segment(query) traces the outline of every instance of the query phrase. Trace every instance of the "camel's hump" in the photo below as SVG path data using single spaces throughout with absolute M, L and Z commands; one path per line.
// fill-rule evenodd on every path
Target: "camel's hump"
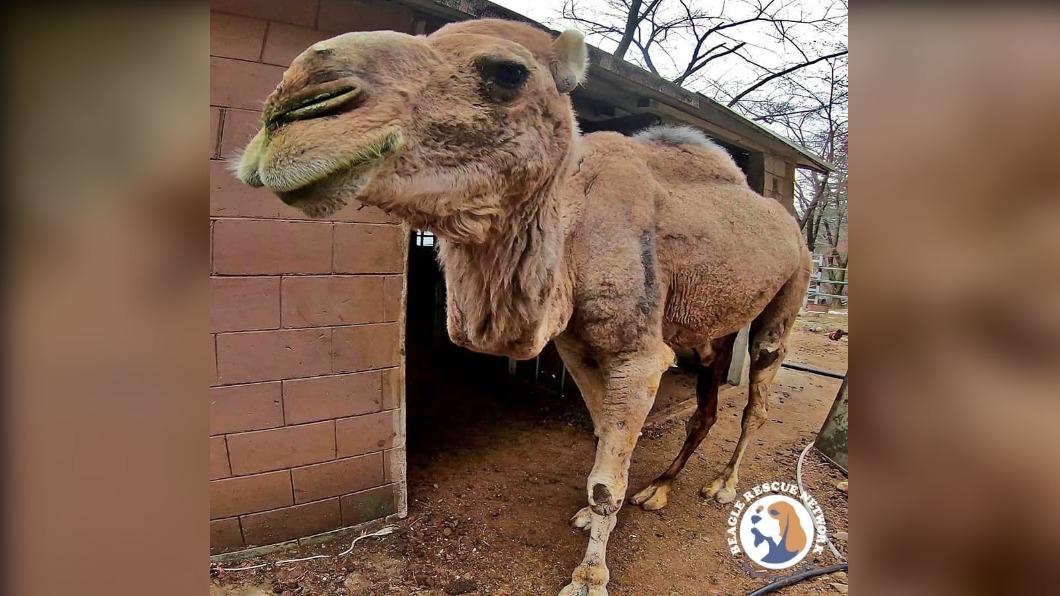
M 658 143 L 668 145 L 690 145 L 711 148 L 721 148 L 701 131 L 692 127 L 675 125 L 658 125 L 640 131 L 635 134 L 633 138 L 646 143 Z
M 699 155 L 702 159 L 693 160 L 697 173 L 712 178 L 746 184 L 746 177 L 727 151 L 708 137 L 701 131 L 691 127 L 675 125 L 659 125 L 642 130 L 633 136 L 633 140 L 649 145 L 660 145 L 672 147 L 695 147 L 691 152 Z M 682 167 L 672 161 L 668 161 L 658 169 L 669 177 Z M 691 172 L 685 171 L 673 177 L 676 179 L 688 180 Z

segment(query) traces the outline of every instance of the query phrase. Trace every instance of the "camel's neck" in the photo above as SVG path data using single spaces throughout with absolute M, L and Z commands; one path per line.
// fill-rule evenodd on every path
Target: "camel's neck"
M 566 262 L 565 233 L 561 220 L 559 199 L 553 188 L 544 194 L 522 202 L 522 207 L 494 229 L 484 244 L 461 244 L 439 239 L 439 258 L 446 279 L 449 334 L 456 343 L 477 351 L 521 358 L 533 357 L 566 326 L 572 311 L 570 272 Z

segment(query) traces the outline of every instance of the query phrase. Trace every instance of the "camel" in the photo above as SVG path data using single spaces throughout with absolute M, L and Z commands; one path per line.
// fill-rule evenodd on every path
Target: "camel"
M 668 470 L 630 499 L 647 511 L 665 507 L 671 484 L 717 418 L 718 387 L 729 365 L 736 333 L 749 323 L 749 389 L 739 442 L 725 470 L 700 492 L 723 504 L 735 499 L 740 464 L 753 433 L 766 421 L 768 393 L 808 284 L 810 260 L 793 217 L 778 203 L 754 193 L 730 155 L 699 132 L 689 128 L 658 127 L 630 137 L 610 132 L 579 134 L 569 94 L 585 77 L 588 61 L 583 35 L 571 29 L 555 36 L 522 23 L 486 19 L 450 24 L 425 37 L 391 32 L 348 33 L 314 44 L 295 59 L 263 106 L 263 126 L 239 158 L 236 175 L 247 184 L 264 187 L 313 218 L 326 216 L 353 200 L 380 208 L 437 235 L 439 260 L 447 286 L 447 328 L 452 341 L 471 350 L 521 359 L 532 358 L 553 340 L 590 410 L 597 445 L 595 461 L 586 483 L 587 504 L 571 521 L 590 534 L 585 557 L 559 595 L 606 595 L 609 575 L 605 560 L 607 542 L 626 497 L 629 462 L 663 374 L 674 361 L 676 348 L 698 354 L 697 412 L 690 418 L 686 443 Z

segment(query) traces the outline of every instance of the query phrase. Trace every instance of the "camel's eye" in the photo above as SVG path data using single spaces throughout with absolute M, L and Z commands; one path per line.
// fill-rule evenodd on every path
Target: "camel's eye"
M 499 61 L 485 61 L 479 64 L 479 69 L 485 91 L 490 96 L 499 101 L 508 101 L 515 97 L 528 78 L 529 72 L 525 66 L 516 62 Z

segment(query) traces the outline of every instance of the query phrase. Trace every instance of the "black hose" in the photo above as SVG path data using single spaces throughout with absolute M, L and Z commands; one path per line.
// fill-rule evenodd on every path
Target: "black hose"
M 826 370 L 803 364 L 784 362 L 781 366 L 785 368 L 807 372 L 823 376 L 839 379 L 841 380 L 846 378 L 846 375 Z
M 748 596 L 758 596 L 771 593 L 781 588 L 798 583 L 806 579 L 822 575 L 848 570 L 848 563 L 844 563 L 822 568 L 813 568 L 781 579 L 769 584 L 750 593 Z

